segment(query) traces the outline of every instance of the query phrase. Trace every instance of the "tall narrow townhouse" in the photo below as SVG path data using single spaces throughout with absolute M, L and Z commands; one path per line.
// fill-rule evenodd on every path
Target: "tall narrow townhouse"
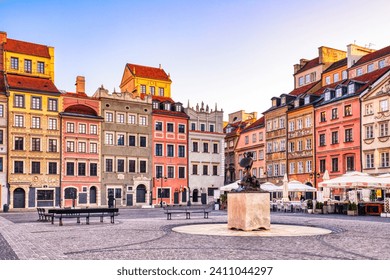
M 6 88 L 5 81 L 5 77 L 4 73 L 0 70 L 0 211 L 7 210 L 9 203 L 9 196 L 7 176 L 7 158 L 8 154 L 7 145 L 7 115 L 8 108 L 7 110 L 8 105 Z
M 195 108 L 188 106 L 184 110 L 189 117 L 189 138 L 188 142 L 189 156 L 189 183 L 188 187 L 190 191 L 190 195 L 193 204 L 206 203 L 214 202 L 214 192 L 224 185 L 224 148 L 223 117 L 223 110 L 218 110 L 216 105 L 214 110 L 210 108 L 202 102 L 200 107 L 197 103 Z M 198 198 L 200 195 L 201 199 Z
M 331 179 L 350 171 L 362 171 L 361 148 L 362 143 L 361 122 L 361 113 L 360 94 L 372 86 L 388 69 L 387 67 L 375 71 L 334 84 L 330 87 L 326 88 L 322 94 L 323 100 L 316 105 L 315 110 L 315 118 L 316 155 L 316 164 L 320 173 L 324 173 L 327 169 Z M 371 128 L 367 128 L 366 132 L 371 138 Z M 318 181 L 322 180 L 321 176 Z
M 61 193 L 62 205 L 65 207 L 92 207 L 101 205 L 101 124 L 103 119 L 100 115 L 100 101 L 95 98 L 88 97 L 85 91 L 85 78 L 79 75 L 76 80 L 76 92 L 70 92 L 62 93 L 61 98 L 63 111 L 60 114 L 61 121 L 60 125 L 62 133 L 61 150 L 62 163 L 61 178 Z M 58 126 L 55 122 L 51 126 Z
M 193 192 L 191 199 L 188 181 L 188 116 L 184 111 L 182 104 L 178 102 L 174 102 L 171 98 L 157 96 L 153 96 L 153 112 L 152 116 L 153 128 L 153 157 L 154 185 L 152 199 L 154 205 L 173 204 L 185 204 L 190 201 L 196 203 L 200 200 L 201 192 Z
M 242 130 L 253 123 L 257 120 L 257 112 L 247 113 L 243 110 L 235 112 L 228 115 L 228 123 L 224 126 L 225 140 L 225 175 L 224 185 L 229 184 L 234 182 L 240 179 L 238 172 L 239 168 L 238 153 L 237 155 L 236 149 L 240 134 Z
M 150 205 L 152 197 L 152 117 L 152 98 L 149 96 L 140 96 L 135 93 L 121 92 L 113 92 L 111 95 L 103 86 L 98 88 L 93 97 L 99 99 L 101 103 L 101 110 L 100 114 L 105 118 L 102 124 L 101 137 L 102 186 L 101 191 L 101 201 L 102 205 L 107 205 L 109 196 L 114 196 L 116 206 L 135 206 Z
M 59 173 L 60 159 L 59 145 L 60 141 L 60 130 L 49 125 L 55 120 L 59 124 L 59 117 L 58 112 L 62 110 L 59 100 L 60 93 L 54 84 L 54 48 L 43 45 L 15 40 L 8 38 L 5 33 L 1 33 L 3 45 L 3 56 L 8 98 L 8 179 L 10 190 L 10 208 L 26 208 L 50 206 L 58 206 L 60 202 L 60 177 Z
M 170 75 L 165 72 L 161 65 L 158 68 L 154 67 L 139 65 L 128 63 L 125 67 L 120 86 L 121 92 L 126 92 L 136 94 L 140 96 L 145 94 L 148 95 L 164 97 L 171 97 L 171 82 Z
M 245 154 L 249 152 L 252 153 L 253 162 L 252 169 L 252 175 L 256 177 L 259 181 L 264 183 L 266 181 L 265 162 L 265 136 L 264 117 L 261 117 L 250 125 L 241 131 L 236 148 L 236 152 L 238 156 L 238 163 L 242 160 Z M 238 173 L 239 179 L 243 177 L 244 168 L 238 165 Z

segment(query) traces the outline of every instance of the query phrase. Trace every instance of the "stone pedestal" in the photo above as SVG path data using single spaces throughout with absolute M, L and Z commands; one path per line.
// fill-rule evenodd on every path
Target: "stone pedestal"
M 270 229 L 270 197 L 269 193 L 251 192 L 241 192 L 237 193 L 228 193 L 228 229 L 237 229 L 247 231 L 262 229 Z

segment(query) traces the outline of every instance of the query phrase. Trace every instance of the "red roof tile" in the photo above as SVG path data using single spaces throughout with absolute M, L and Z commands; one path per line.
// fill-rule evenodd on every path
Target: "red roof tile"
M 60 95 L 67 97 L 82 98 L 89 98 L 87 99 L 92 98 L 90 97 L 85 93 L 80 93 L 82 92 L 77 93 L 69 92 L 65 92 L 67 93 L 63 93 Z
M 314 87 L 320 83 L 321 83 L 321 81 L 318 81 L 311 83 L 301 87 L 295 89 L 288 94 L 291 95 L 297 96 L 301 94 L 306 93 Z
M 189 119 L 189 117 L 186 113 L 182 112 L 176 111 L 167 110 L 153 109 L 152 114 L 155 115 L 164 115 L 178 117 Z
M 158 68 L 133 64 L 128 63 L 127 66 L 133 75 L 135 76 L 152 79 L 167 81 L 171 81 L 169 77 L 166 73 L 162 68 Z M 134 74 L 134 70 L 135 68 L 135 72 Z
M 6 43 L 4 45 L 4 49 L 7 51 L 24 54 L 43 57 L 48 58 L 50 58 L 49 50 L 47 46 L 33 43 L 27 42 L 11 39 L 7 39 Z
M 319 61 L 319 57 L 317 57 L 307 62 L 306 63 L 302 68 L 295 73 L 295 75 L 299 73 L 303 72 L 307 70 L 317 66 L 320 65 Z
M 324 71 L 322 72 L 325 73 L 326 73 L 337 69 L 342 67 L 347 66 L 347 58 L 345 58 L 340 60 L 339 60 L 333 63 Z
M 154 96 L 153 94 L 152 99 L 153 101 L 164 102 L 169 101 L 167 102 L 174 103 L 176 102 L 169 97 L 158 96 Z
M 358 66 L 365 63 L 369 62 L 369 61 L 378 59 L 382 57 L 390 55 L 390 46 L 388 46 L 386 47 L 381 49 L 374 52 L 368 54 L 360 58 L 352 67 Z
M 258 127 L 264 126 L 264 116 L 260 118 L 256 121 L 248 126 L 243 130 L 242 129 L 242 133 L 249 131 L 253 129 L 260 128 Z
M 354 81 L 358 81 L 366 83 L 364 86 L 360 87 L 356 94 L 358 94 L 362 92 L 376 81 L 383 75 L 390 70 L 390 66 L 388 66 L 366 74 L 361 76 L 355 77 L 352 79 L 350 80 Z
M 7 74 L 7 78 L 8 86 L 12 89 L 32 91 L 47 92 L 55 93 L 59 93 L 59 91 L 56 87 L 51 80 L 45 78 L 41 78 L 22 76 L 10 74 Z

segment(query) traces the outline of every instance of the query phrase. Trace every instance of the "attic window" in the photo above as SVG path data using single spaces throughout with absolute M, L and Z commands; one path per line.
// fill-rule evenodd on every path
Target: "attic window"
M 353 94 L 355 91 L 355 85 L 356 84 L 352 83 L 348 85 L 348 94 Z
M 181 112 L 182 108 L 182 106 L 180 105 L 176 105 L 176 110 L 177 112 Z
M 157 102 L 153 102 L 153 103 L 152 107 L 153 105 L 153 109 L 159 109 L 159 103 Z
M 286 103 L 286 97 L 282 97 L 281 102 L 282 105 L 285 105 Z
M 164 109 L 167 110 L 171 110 L 171 104 L 169 103 L 165 103 L 164 105 Z
M 330 99 L 330 91 L 329 90 L 325 92 L 325 101 L 329 101 Z
M 305 105 L 310 103 L 310 96 L 306 96 L 304 100 L 304 103 Z
M 342 95 L 342 88 L 337 88 L 336 91 L 336 97 L 341 97 Z
M 297 99 L 294 101 L 294 106 L 295 108 L 299 107 L 300 102 L 299 101 L 301 100 Z

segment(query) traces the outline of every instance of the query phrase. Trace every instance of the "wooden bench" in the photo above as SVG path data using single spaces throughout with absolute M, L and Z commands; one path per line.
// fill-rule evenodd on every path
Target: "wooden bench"
M 213 209 L 213 205 L 206 205 L 204 206 L 168 206 L 164 207 L 164 212 L 167 216 L 167 220 L 171 220 L 172 218 L 172 214 L 184 214 L 186 215 L 186 219 L 191 219 L 191 213 L 203 213 L 203 215 L 204 219 L 208 219 L 209 214 Z
M 53 215 L 54 214 L 48 213 L 47 213 L 45 208 L 37 208 L 38 216 L 38 221 L 50 221 Z
M 59 218 L 59 225 L 62 226 L 63 224 L 62 219 L 69 218 L 73 218 L 77 219 L 77 223 L 80 223 L 80 218 L 86 218 L 86 224 L 89 224 L 90 217 L 100 217 L 100 222 L 102 223 L 104 217 L 110 217 L 111 223 L 114 223 L 114 217 L 120 214 L 118 208 L 92 208 L 72 209 L 68 209 L 62 208 L 64 209 L 49 209 L 47 213 L 52 214 L 51 223 L 54 224 L 54 218 Z

